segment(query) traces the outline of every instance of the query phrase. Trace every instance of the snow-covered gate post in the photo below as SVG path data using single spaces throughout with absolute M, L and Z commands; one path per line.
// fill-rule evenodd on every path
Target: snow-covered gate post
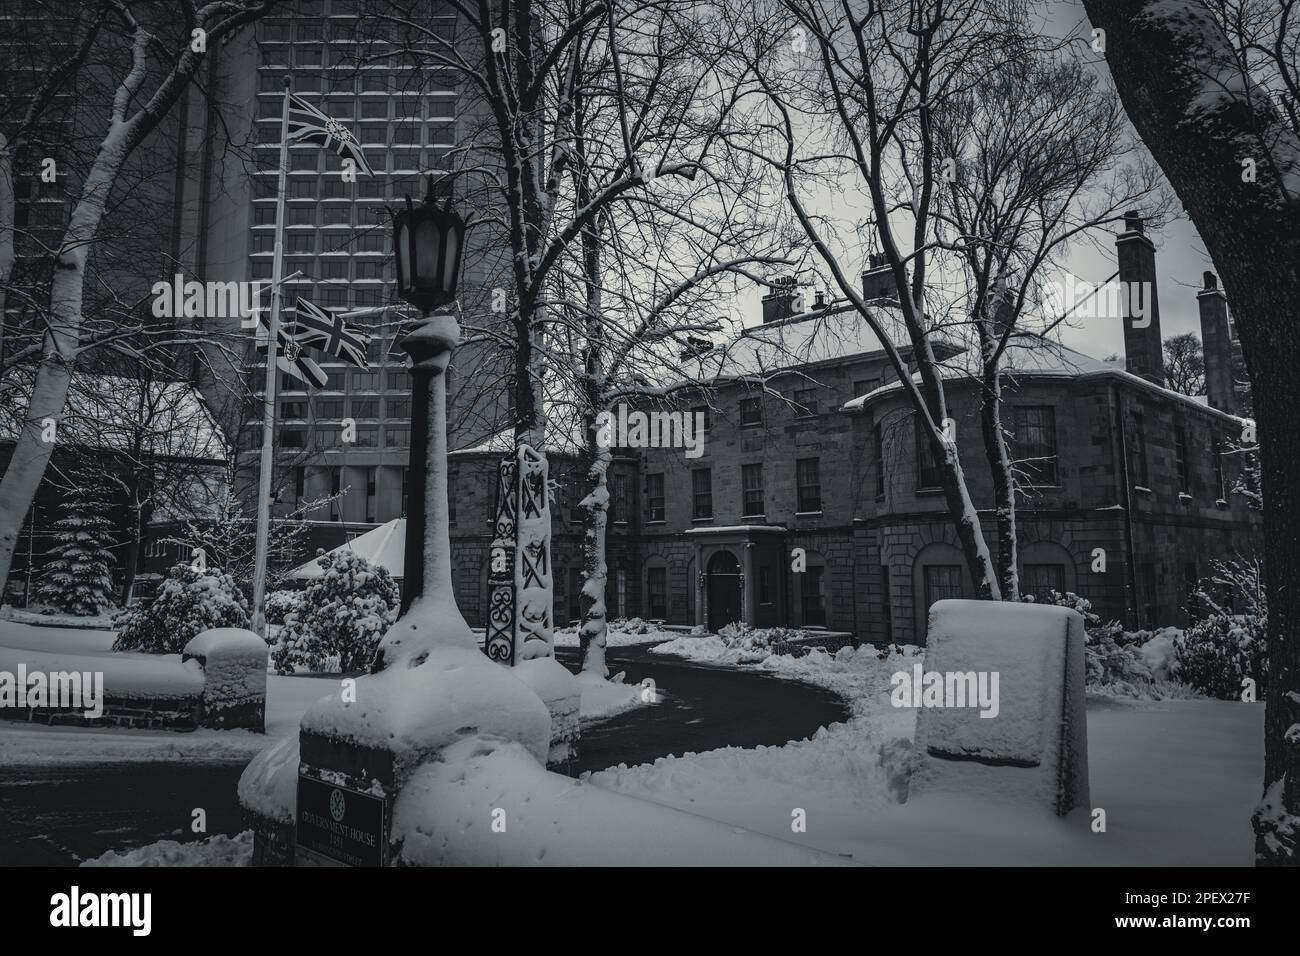
M 527 445 L 520 445 L 513 456 L 501 461 L 498 472 L 498 498 L 495 533 L 490 552 L 489 589 L 485 651 L 492 660 L 515 667 L 517 676 L 532 688 L 547 705 L 552 721 L 551 747 L 547 763 L 553 769 L 568 769 L 576 757 L 579 732 L 580 688 L 571 674 L 554 659 L 553 614 L 554 591 L 550 557 L 549 469 L 546 457 Z

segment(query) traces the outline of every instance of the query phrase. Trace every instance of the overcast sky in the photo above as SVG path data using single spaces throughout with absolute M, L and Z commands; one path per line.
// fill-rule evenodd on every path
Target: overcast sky
M 1200 333 L 1196 294 L 1202 284 L 1202 273 L 1213 268 L 1198 234 L 1180 207 L 1176 206 L 1171 220 L 1158 230 L 1147 229 L 1156 249 L 1161 330 L 1163 337 L 1186 332 Z M 1072 319 L 1058 329 L 1067 345 L 1100 359 L 1114 353 L 1123 356 L 1123 331 L 1120 319 Z M 1095 285 L 1102 282 L 1117 271 L 1114 242 L 1099 241 L 1074 246 L 1062 265 L 1080 281 Z M 1071 35 L 1091 37 L 1091 28 L 1081 3 L 1069 0 L 1039 5 L 1044 17 L 1041 28 L 1047 34 L 1062 37 Z M 761 323 L 761 287 L 753 286 L 743 296 L 740 304 L 746 326 Z M 827 199 L 840 211 L 850 215 L 856 206 L 852 196 L 838 195 Z M 1111 81 L 1103 64 L 1098 63 L 1097 67 L 1108 87 Z

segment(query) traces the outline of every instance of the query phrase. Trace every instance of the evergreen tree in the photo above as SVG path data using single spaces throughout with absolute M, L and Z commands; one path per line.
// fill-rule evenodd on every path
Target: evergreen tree
M 38 601 L 61 612 L 82 616 L 93 616 L 114 600 L 111 568 L 115 560 L 109 549 L 112 545 L 112 523 L 108 516 L 108 506 L 90 483 L 82 481 L 72 495 L 66 516 L 56 521 L 55 545 L 48 553 L 52 559 L 47 563 L 37 590 Z

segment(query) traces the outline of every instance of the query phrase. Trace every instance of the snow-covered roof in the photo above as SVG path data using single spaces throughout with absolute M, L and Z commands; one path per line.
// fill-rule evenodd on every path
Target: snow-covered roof
M 1046 340 L 1032 333 L 1017 333 L 1010 338 L 1004 354 L 1003 371 L 1012 378 L 1074 380 L 1097 377 L 1112 377 L 1129 384 L 1237 421 L 1238 417 L 1209 406 L 1204 396 L 1191 396 L 1160 386 L 1121 367 L 1070 348 L 1058 342 Z M 940 374 L 946 380 L 971 380 L 972 364 L 978 360 L 978 353 L 971 349 L 941 363 Z M 881 396 L 901 390 L 902 382 L 894 381 L 844 403 L 843 410 L 850 411 L 861 409 Z M 912 380 L 918 384 L 921 380 L 919 372 L 913 374 Z
M 566 430 L 564 425 L 549 419 L 547 426 L 545 455 L 558 454 L 577 455 L 582 452 L 585 442 L 581 423 L 575 423 Z M 449 456 L 477 454 L 507 455 L 515 448 L 513 428 L 505 428 L 472 447 L 459 448 L 449 452 Z
M 360 555 L 374 565 L 386 568 L 394 578 L 401 578 L 404 572 L 405 534 L 406 518 L 396 518 L 361 535 L 332 550 L 329 554 L 352 552 Z M 319 558 L 315 558 L 290 572 L 289 577 L 296 580 L 308 580 L 320 577 L 323 573 Z
M 199 391 L 186 381 L 144 381 L 131 377 L 77 372 L 73 380 L 57 435 L 60 443 L 111 451 L 130 451 L 139 445 L 141 451 L 152 456 L 225 462 L 228 442 Z M 17 434 L 17 415 L 0 415 L 0 441 L 14 441 Z
M 776 322 L 749 327 L 728 342 L 716 345 L 709 351 L 680 363 L 689 380 L 710 381 L 769 376 L 781 370 L 885 351 L 884 346 L 866 322 L 848 303 L 837 303 Z M 907 342 L 897 305 L 882 301 L 872 303 L 871 310 L 896 342 Z

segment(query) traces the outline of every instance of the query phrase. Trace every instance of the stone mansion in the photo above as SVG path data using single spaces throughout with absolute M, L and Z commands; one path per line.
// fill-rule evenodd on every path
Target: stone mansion
M 672 448 L 618 449 L 609 473 L 611 512 L 607 545 L 609 614 L 718 628 L 730 621 L 847 630 L 863 641 L 924 643 L 928 607 L 936 600 L 974 594 L 928 450 L 912 428 L 912 410 L 878 341 L 847 305 L 820 301 L 798 314 L 793 287 L 781 287 L 763 299 L 764 322 L 699 358 L 716 364 L 702 456 L 691 458 Z M 1261 519 L 1231 487 L 1241 467 L 1240 456 L 1227 453 L 1242 431 L 1233 374 L 1234 348 L 1224 295 L 1208 272 L 1199 302 L 1209 395 L 1192 398 L 1164 387 L 1158 297 L 1152 292 L 1151 321 L 1144 329 L 1125 322 L 1126 369 L 1031 336 L 1017 336 L 1008 349 L 1004 418 L 1026 487 L 1018 503 L 1020 578 L 1026 595 L 1071 590 L 1089 599 L 1100 615 L 1131 627 L 1185 623 L 1189 591 L 1213 561 L 1258 545 Z M 452 541 L 458 603 L 471 624 L 482 625 L 497 462 L 509 445 L 503 438 L 451 453 Z M 548 449 L 552 475 L 562 490 L 553 509 L 552 557 L 557 625 L 578 619 L 582 576 L 581 469 L 570 448 Z M 945 384 L 966 476 L 991 548 L 995 546 L 991 480 L 984 460 L 974 380 L 954 378 Z M 1116 240 L 1121 281 L 1155 281 L 1154 247 L 1134 215 Z M 867 300 L 893 295 L 888 269 L 877 264 L 862 277 Z M 806 554 L 806 571 L 792 572 L 792 551 Z M 1097 548 L 1105 551 L 1105 571 L 1092 571 Z M 682 411 L 704 410 L 702 398 L 682 402 Z M 748 383 L 761 374 L 766 391 Z

